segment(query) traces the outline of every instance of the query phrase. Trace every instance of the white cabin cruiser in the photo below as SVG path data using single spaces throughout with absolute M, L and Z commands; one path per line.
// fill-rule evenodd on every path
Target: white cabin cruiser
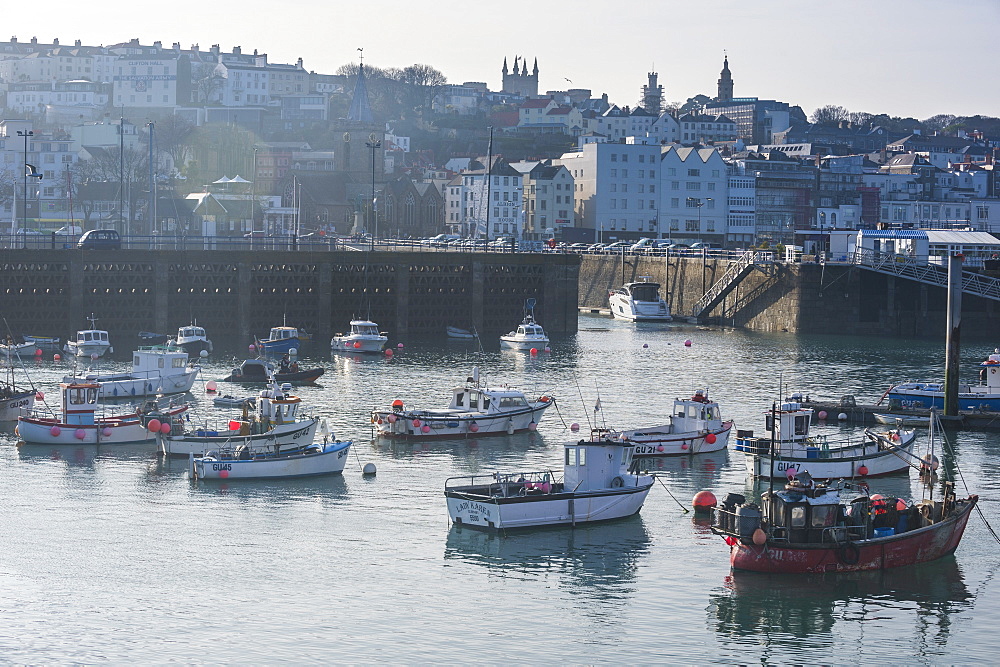
M 179 327 L 176 338 L 172 341 L 173 345 L 181 349 L 190 355 L 197 356 L 203 351 L 210 353 L 213 351 L 213 344 L 208 338 L 204 328 L 193 324 Z
M 390 410 L 376 410 L 372 412 L 371 421 L 378 435 L 390 437 L 423 438 L 445 437 L 452 438 L 505 434 L 534 429 L 548 408 L 556 402 L 550 395 L 542 395 L 536 400 L 528 400 L 523 391 L 504 385 L 493 389 L 480 381 L 478 368 L 474 368 L 465 385 L 453 389 L 451 402 L 446 409 L 405 409 L 402 400 L 394 401 Z
M 914 453 L 915 430 L 899 428 L 880 431 L 865 429 L 861 438 L 832 440 L 822 435 L 812 436 L 810 432 L 813 410 L 802 406 L 796 402 L 789 402 L 774 407 L 765 414 L 766 436 L 754 438 L 753 431 L 737 430 L 736 449 L 745 453 L 748 472 L 754 478 L 783 478 L 807 471 L 815 479 L 850 478 L 883 475 L 904 471 L 920 461 Z
M 534 320 L 534 307 L 536 302 L 535 298 L 528 298 L 525 304 L 525 313 L 523 321 L 518 325 L 517 329 L 500 337 L 500 347 L 519 350 L 533 350 L 541 351 L 548 347 L 549 339 L 541 325 Z
M 718 403 L 709 400 L 706 391 L 699 389 L 688 399 L 675 399 L 672 413 L 667 423 L 659 426 L 629 430 L 603 430 L 595 435 L 601 439 L 627 442 L 633 446 L 635 457 L 698 454 L 726 449 L 734 421 L 723 421 Z
M 385 332 L 379 332 L 377 323 L 369 320 L 351 320 L 349 334 L 339 333 L 331 338 L 331 350 L 336 351 L 374 353 L 380 353 L 388 340 Z
M 589 442 L 581 440 L 564 446 L 564 468 L 561 482 L 552 471 L 545 471 L 451 478 L 446 481 L 444 490 L 449 514 L 453 522 L 461 525 L 496 530 L 558 525 L 570 525 L 623 518 L 638 513 L 654 481 L 653 476 L 634 472 L 631 445 L 619 442 Z
M 659 296 L 659 283 L 649 281 L 647 277 L 643 276 L 643 282 L 630 282 L 619 288 L 609 293 L 610 309 L 614 318 L 637 322 L 648 321 L 668 322 L 672 320 L 670 309 L 665 300 Z
M 165 346 L 139 347 L 133 354 L 132 370 L 128 373 L 110 374 L 95 374 L 89 373 L 83 377 L 66 376 L 63 382 L 93 383 L 99 385 L 98 398 L 127 398 L 160 394 L 181 393 L 190 391 L 201 368 L 194 365 L 189 366 L 189 353 Z
M 75 337 L 66 343 L 65 351 L 79 357 L 100 357 L 109 352 L 113 353 L 113 348 L 110 343 L 107 331 L 96 329 L 96 317 L 92 314 L 87 318 L 91 323 L 91 329 L 77 331 Z

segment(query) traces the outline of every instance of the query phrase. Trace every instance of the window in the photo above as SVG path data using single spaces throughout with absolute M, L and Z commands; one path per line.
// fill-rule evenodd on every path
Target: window
M 690 181 L 686 183 L 686 189 L 689 191 L 701 191 L 701 182 L 690 182 Z
M 672 181 L 671 184 L 671 190 L 679 190 L 679 182 L 677 181 Z
M 679 206 L 679 198 L 671 198 L 671 208 L 678 208 Z
M 614 153 L 612 153 L 611 156 L 611 162 L 618 162 L 618 155 Z
M 699 222 L 696 218 L 695 220 L 685 220 L 685 230 L 688 232 L 700 232 L 700 227 Z
M 710 191 L 715 191 L 715 186 L 717 185 L 713 182 L 710 182 L 706 184 L 707 186 L 707 190 Z
M 700 175 L 700 170 L 698 169 L 688 169 L 688 176 L 695 177 L 701 176 Z

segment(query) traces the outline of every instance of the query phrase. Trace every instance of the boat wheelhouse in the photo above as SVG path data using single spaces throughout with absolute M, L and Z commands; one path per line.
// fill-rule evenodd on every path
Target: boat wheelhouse
M 96 329 L 97 318 L 92 314 L 87 318 L 91 323 L 92 328 L 77 331 L 75 337 L 66 342 L 66 352 L 79 357 L 100 357 L 109 352 L 113 352 L 113 348 L 110 343 L 108 331 Z
M 283 354 L 285 353 L 294 354 L 301 350 L 302 344 L 306 339 L 305 334 L 295 327 L 286 326 L 272 327 L 268 339 L 258 341 L 259 345 L 262 350 L 269 354 Z
M 203 351 L 210 353 L 213 351 L 213 344 L 208 338 L 204 328 L 193 324 L 179 327 L 177 334 L 172 344 L 193 356 L 198 356 Z
M 331 350 L 336 351 L 371 353 L 380 353 L 388 340 L 385 332 L 380 332 L 376 323 L 369 320 L 350 320 L 350 332 L 346 334 L 339 333 L 331 338 Z
M 196 379 L 201 367 L 189 364 L 189 354 L 172 347 L 162 346 L 139 347 L 133 354 L 132 369 L 130 373 L 108 374 L 99 374 L 89 373 L 83 377 L 66 376 L 64 382 L 85 382 L 99 385 L 98 398 L 128 398 L 162 394 L 189 392 Z

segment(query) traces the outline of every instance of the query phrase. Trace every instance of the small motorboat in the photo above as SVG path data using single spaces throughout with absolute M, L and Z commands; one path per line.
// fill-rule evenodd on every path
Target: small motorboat
M 268 339 L 258 340 L 258 346 L 261 351 L 269 355 L 282 354 L 297 354 L 302 348 L 302 344 L 308 337 L 296 327 L 284 326 L 280 326 L 271 328 Z
M 36 347 L 33 343 L 25 342 L 16 342 L 9 340 L 4 343 L 0 343 L 0 355 L 8 359 L 17 358 L 28 358 L 34 356 Z
M 643 281 L 625 283 L 622 287 L 609 292 L 610 309 L 614 318 L 638 322 L 668 322 L 672 320 L 670 309 L 666 302 L 659 294 L 660 284 L 649 280 L 649 276 L 642 276 Z
M 235 448 L 208 452 L 204 456 L 192 458 L 191 474 L 194 479 L 267 479 L 304 477 L 342 473 L 348 459 L 348 455 L 352 441 L 339 441 L 310 445 L 303 448 L 285 451 L 255 451 L 251 448 L 241 445 Z
M 23 339 L 26 343 L 30 343 L 35 346 L 36 349 L 41 349 L 44 351 L 59 351 L 62 340 L 58 337 L 44 336 L 24 335 Z
M 453 389 L 451 402 L 446 409 L 405 409 L 403 401 L 396 399 L 389 410 L 376 410 L 372 412 L 371 421 L 378 435 L 390 437 L 417 438 L 460 438 L 507 434 L 528 430 L 534 430 L 548 408 L 555 404 L 554 396 L 543 395 L 536 400 L 529 400 L 521 390 L 508 386 L 490 387 L 484 382 L 480 382 L 479 369 L 475 367 L 464 385 Z
M 202 352 L 211 353 L 213 350 L 213 344 L 207 337 L 205 329 L 192 323 L 191 325 L 179 327 L 176 337 L 173 339 L 172 344 L 193 356 L 200 356 Z
M 60 383 L 62 412 L 57 415 L 44 415 L 36 411 L 19 417 L 15 432 L 25 444 L 63 445 L 84 444 L 116 444 L 153 441 L 162 431 L 169 433 L 183 432 L 184 424 L 182 415 L 189 407 L 186 403 L 177 405 L 170 403 L 164 408 L 155 400 L 147 401 L 138 411 L 131 413 L 104 413 L 97 415 L 98 396 L 100 387 L 97 383 Z
M 11 377 L 9 381 L 0 380 L 0 422 L 8 421 L 15 421 L 21 416 L 31 412 L 38 394 L 35 389 L 16 385 L 13 380 L 13 369 L 10 369 Z
M 478 334 L 474 330 L 469 330 L 453 326 L 446 326 L 446 334 L 448 339 L 461 340 L 473 340 L 478 338 Z
M 912 427 L 928 427 L 930 422 L 930 417 L 926 416 L 884 413 L 873 413 L 873 417 L 877 422 L 881 424 Z
M 189 365 L 189 355 L 185 352 L 169 346 L 141 347 L 133 352 L 132 370 L 128 373 L 102 374 L 89 373 L 81 377 L 65 376 L 63 382 L 92 383 L 100 385 L 98 399 L 130 398 L 162 394 L 181 393 L 189 391 L 193 385 L 201 368 L 196 365 Z
M 564 467 L 561 481 L 552 471 L 497 473 L 488 476 L 456 477 L 446 480 L 444 492 L 450 517 L 455 524 L 495 530 L 561 525 L 572 525 L 623 518 L 638 513 L 654 481 L 654 476 L 634 472 L 631 445 L 619 442 L 591 442 L 582 440 L 565 445 L 563 455 Z
M 534 349 L 540 351 L 548 347 L 549 339 L 542 326 L 535 321 L 534 316 L 535 299 L 531 298 L 526 301 L 524 318 L 515 330 L 500 337 L 500 346 L 506 348 L 525 351 Z
M 958 546 L 978 497 L 956 498 L 953 482 L 944 482 L 944 494 L 940 500 L 925 499 L 911 505 L 900 499 L 868 494 L 866 489 L 848 502 L 841 502 L 841 493 L 852 488 L 847 483 L 835 486 L 815 482 L 808 473 L 800 473 L 780 490 L 763 492 L 760 506 L 737 494 L 729 494 L 715 513 L 713 532 L 723 536 L 730 549 L 730 562 L 733 569 L 786 574 L 849 572 L 895 568 L 933 560 L 952 553 Z
M 245 405 L 242 417 L 219 424 L 204 423 L 189 427 L 183 434 L 161 433 L 158 437 L 158 443 L 162 452 L 169 456 L 201 455 L 211 450 L 221 451 L 242 446 L 257 451 L 277 451 L 283 447 L 302 447 L 304 443 L 311 443 L 319 425 L 319 418 L 300 414 L 301 398 L 290 393 L 291 385 L 279 385 L 273 380 L 269 388 L 261 391 L 254 401 L 253 416 L 249 405 Z
M 267 361 L 260 359 L 249 359 L 242 362 L 239 367 L 233 369 L 232 373 L 220 381 L 224 381 L 251 384 L 256 383 L 269 383 L 272 378 L 280 384 L 286 383 L 297 384 L 312 383 L 325 373 L 325 369 L 321 367 L 299 370 L 297 362 L 290 363 L 288 371 L 275 370 L 274 365 Z
M 992 411 L 1000 411 L 1000 347 L 979 364 L 979 385 L 959 384 L 958 389 L 959 410 Z M 879 402 L 888 397 L 890 409 L 927 409 L 934 407 L 944 409 L 944 385 L 942 381 L 920 381 L 899 383 L 889 388 Z
M 832 439 L 822 435 L 812 436 L 810 430 L 814 411 L 796 402 L 786 402 L 765 413 L 766 436 L 756 438 L 751 430 L 737 430 L 735 450 L 744 452 L 748 473 L 755 478 L 785 478 L 807 471 L 815 479 L 868 477 L 901 472 L 918 463 L 919 459 L 913 452 L 916 440 L 914 429 L 899 428 L 880 431 L 866 428 L 860 438 L 850 436 Z
M 253 403 L 255 399 L 252 397 L 237 397 L 229 395 L 225 395 L 221 396 L 217 396 L 213 398 L 213 405 L 220 407 L 226 407 L 239 408 Z
M 77 331 L 75 338 L 67 341 L 65 351 L 79 357 L 100 357 L 109 352 L 113 353 L 113 348 L 110 343 L 108 331 L 95 329 L 97 318 L 92 314 L 87 318 L 91 323 L 91 328 Z
M 379 332 L 377 323 L 369 320 L 350 320 L 350 332 L 346 334 L 339 333 L 331 338 L 331 350 L 335 351 L 369 353 L 380 353 L 388 340 L 386 332 Z
M 145 331 L 140 331 L 138 334 L 138 338 L 140 339 L 142 346 L 154 346 L 167 344 L 169 340 L 169 335 Z
M 621 431 L 600 429 L 594 435 L 600 439 L 625 441 L 634 446 L 634 457 L 700 454 L 726 449 L 733 424 L 732 420 L 723 421 L 718 403 L 709 400 L 706 391 L 699 389 L 688 399 L 675 399 L 672 413 L 667 423 L 660 426 Z

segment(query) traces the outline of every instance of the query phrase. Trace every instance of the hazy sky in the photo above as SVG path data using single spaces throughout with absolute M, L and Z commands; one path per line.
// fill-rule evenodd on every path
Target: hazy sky
M 606 92 L 613 103 L 635 106 L 648 71 L 658 71 L 667 101 L 682 101 L 698 93 L 714 95 L 724 52 L 728 50 L 736 95 L 775 99 L 801 106 L 807 115 L 821 105 L 838 104 L 855 111 L 924 118 L 941 113 L 1000 116 L 1000 88 L 997 84 L 995 49 L 1000 19 L 999 0 L 854 0 L 658 1 L 619 5 L 606 1 L 514 3 L 382 0 L 283 0 L 124 2 L 113 0 L 98 3 L 52 0 L 43 3 L 7 2 L 3 8 L 4 39 L 10 36 L 71 45 L 76 38 L 94 46 L 138 39 L 144 44 L 220 45 L 228 52 L 235 46 L 267 53 L 271 62 L 294 63 L 300 56 L 308 70 L 327 73 L 358 59 L 357 47 L 364 47 L 366 61 L 379 67 L 403 67 L 417 63 L 432 65 L 452 82 L 482 81 L 499 90 L 503 57 L 538 58 L 541 92 L 572 87 L 591 89 L 595 96 Z

